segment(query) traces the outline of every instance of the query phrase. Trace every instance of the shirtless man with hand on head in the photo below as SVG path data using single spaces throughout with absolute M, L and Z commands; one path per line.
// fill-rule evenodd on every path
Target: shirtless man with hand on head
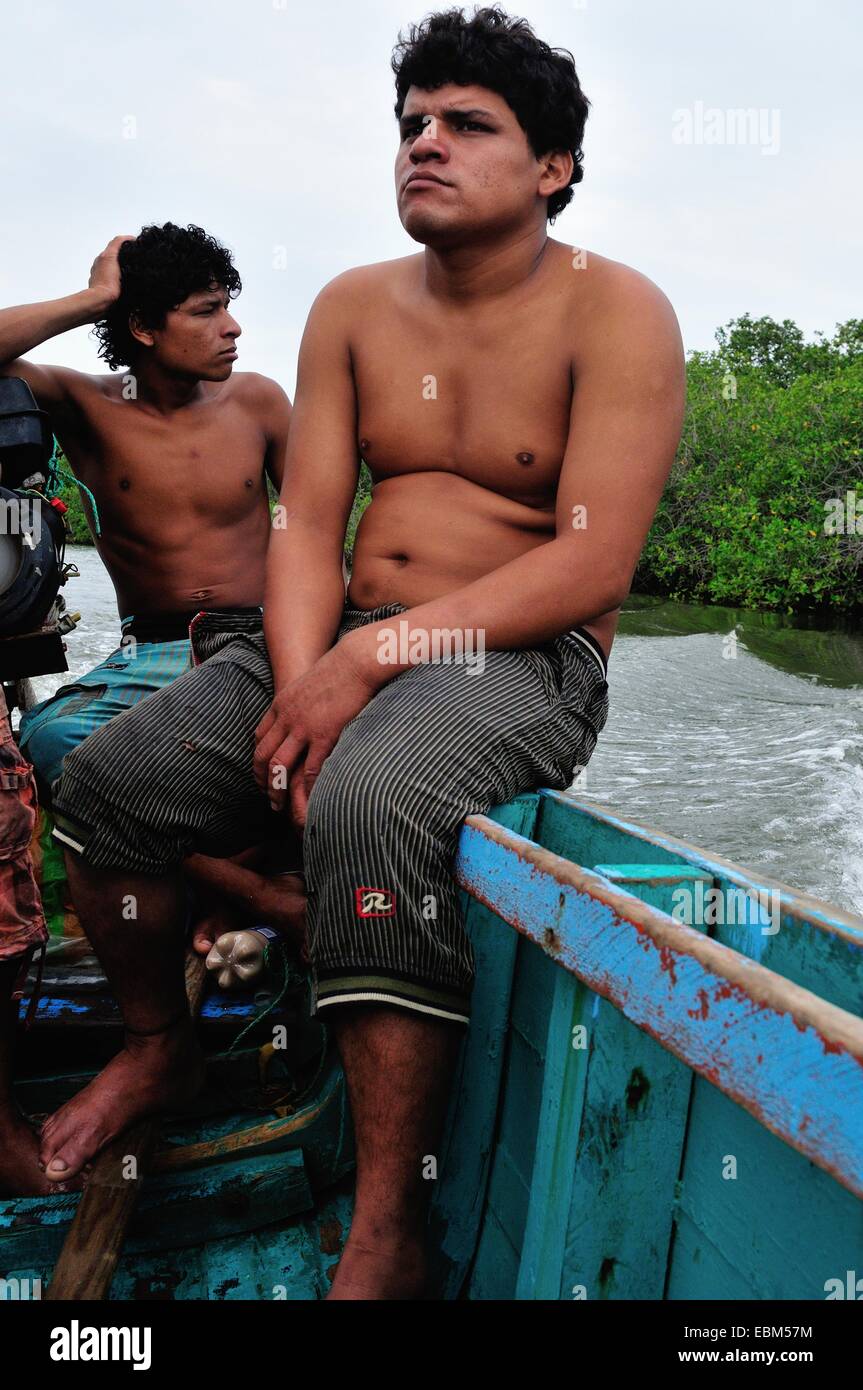
M 270 525 L 267 479 L 281 487 L 291 408 L 285 392 L 273 381 L 254 373 L 234 373 L 240 328 L 229 307 L 242 285 L 228 251 L 199 227 L 145 227 L 136 238 L 115 237 L 94 262 L 87 288 L 58 300 L 0 310 L 0 375 L 26 380 L 78 477 L 96 498 L 101 529 L 93 537 L 116 590 L 123 642 L 104 662 L 21 716 L 19 744 L 34 766 L 43 801 L 62 772 L 63 759 L 89 735 L 124 714 L 191 667 L 194 654 L 188 631 L 220 633 L 223 643 L 238 632 L 259 633 Z M 215 933 L 237 923 L 226 914 L 224 896 L 261 919 L 298 928 L 303 908 L 300 880 L 289 884 L 252 871 L 249 855 L 234 863 L 194 854 L 185 863 L 206 916 L 197 926 L 196 947 L 207 950 Z M 7 1060 L 0 1056 L 0 1186 L 19 1192 L 47 1190 L 36 1164 L 37 1140 L 10 1109 Z M 24 360 L 20 355 L 73 327 L 93 322 L 110 373 L 95 375 Z M 0 1011 L 4 1011 L 11 987 L 13 965 L 0 967 Z
M 588 109 L 570 56 L 540 43 L 526 23 L 495 10 L 431 15 L 400 44 L 394 56 L 399 137 L 395 171 L 399 216 L 422 253 L 344 273 L 318 295 L 304 334 L 283 494 L 285 528 L 274 532 L 268 558 L 265 652 L 232 648 L 233 666 L 207 662 L 131 716 L 159 750 L 159 725 L 182 697 L 192 728 L 222 748 L 232 727 L 238 754 L 220 789 L 219 815 L 241 821 L 257 790 L 304 827 L 309 942 L 318 1008 L 332 1024 L 345 1068 L 357 1140 L 357 1195 L 350 1233 L 329 1298 L 416 1298 L 424 1286 L 426 1202 L 423 1156 L 437 1152 L 454 1063 L 469 1014 L 473 964 L 450 871 L 463 818 L 539 786 L 566 787 L 590 756 L 608 713 L 606 666 L 619 613 L 675 454 L 684 409 L 683 353 L 675 315 L 661 291 L 632 269 L 548 238 L 546 221 L 566 207 L 581 176 L 581 142 Z M 42 1156 L 52 1174 L 75 1173 L 122 1126 L 180 1094 L 191 1039 L 175 942 L 182 921 L 177 870 L 195 797 L 183 778 L 174 778 L 172 812 L 158 756 L 124 792 L 121 759 L 97 736 L 71 756 L 58 793 L 77 851 L 66 855 L 76 901 L 91 934 L 113 952 L 134 953 L 151 976 L 157 954 L 174 983 L 161 1004 L 166 1023 L 177 1013 L 175 1052 L 124 1055 L 46 1124 Z M 377 484 L 358 533 L 347 605 L 341 580 L 341 547 L 362 456 Z M 444 634 L 482 635 L 484 663 L 429 660 Z M 164 926 L 144 936 L 118 910 L 122 892 L 135 891 Z M 249 725 L 256 725 L 255 784 L 244 762 Z M 239 730 L 233 691 L 243 698 Z

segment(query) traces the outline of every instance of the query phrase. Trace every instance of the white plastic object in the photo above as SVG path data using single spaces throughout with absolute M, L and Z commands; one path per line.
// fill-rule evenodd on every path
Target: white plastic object
M 265 951 L 269 942 L 278 939 L 278 933 L 265 926 L 257 926 L 253 928 L 226 932 L 216 939 L 206 958 L 206 968 L 212 972 L 217 972 L 217 984 L 224 990 L 245 988 L 251 985 L 263 974 Z

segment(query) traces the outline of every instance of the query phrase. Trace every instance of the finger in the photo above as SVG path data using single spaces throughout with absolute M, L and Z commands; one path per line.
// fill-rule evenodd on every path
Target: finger
M 287 801 L 291 776 L 297 762 L 304 752 L 304 743 L 292 736 L 276 748 L 269 761 L 268 768 L 267 791 L 273 811 L 283 811 Z
M 305 785 L 305 765 L 301 764 L 295 770 L 290 783 L 290 795 L 291 817 L 294 824 L 299 831 L 305 827 L 308 803 L 308 795 Z
M 253 772 L 256 780 L 261 790 L 268 793 L 270 786 L 269 765 L 274 755 L 285 738 L 285 731 L 280 725 L 279 720 L 274 720 L 268 732 L 258 743 L 253 758 Z M 292 736 L 288 730 L 288 737 Z
M 273 705 L 271 705 L 259 723 L 255 730 L 255 739 L 257 745 L 265 736 L 274 723 L 276 716 Z
M 334 746 L 334 740 L 327 740 L 323 741 L 314 741 L 310 743 L 304 762 L 304 773 L 303 777 L 306 794 L 309 796 L 320 773 L 324 762 Z
M 285 741 L 292 736 L 291 726 L 282 719 L 275 717 L 266 733 L 258 741 L 254 756 L 254 761 L 265 769 L 277 748 Z

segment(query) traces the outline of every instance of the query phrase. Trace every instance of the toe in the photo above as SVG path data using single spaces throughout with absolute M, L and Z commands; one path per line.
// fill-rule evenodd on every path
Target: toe
M 45 1176 L 49 1182 L 67 1185 L 80 1174 L 86 1163 L 91 1159 L 92 1155 L 71 1141 L 65 1145 L 52 1157 L 45 1170 Z
M 214 942 L 216 933 L 214 928 L 210 925 L 201 923 L 195 929 L 192 940 L 193 948 L 197 953 L 203 955 L 208 954 Z

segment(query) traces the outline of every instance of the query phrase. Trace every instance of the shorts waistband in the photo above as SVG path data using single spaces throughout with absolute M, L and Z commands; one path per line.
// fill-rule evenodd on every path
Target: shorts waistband
M 393 603 L 366 610 L 357 609 L 346 602 L 343 615 L 343 625 L 349 628 L 356 628 L 369 623 L 384 621 L 407 611 L 406 606 L 398 603 Z M 604 679 L 607 679 L 607 661 L 601 646 L 595 637 L 582 626 L 577 626 L 562 635 L 563 639 L 570 638 L 579 643 L 597 663 Z
M 577 626 L 564 635 L 576 640 L 588 649 L 597 662 L 605 679 L 607 679 L 607 663 L 604 651 L 595 637 L 583 627 Z
M 212 620 L 205 626 L 230 626 L 236 618 L 240 620 L 239 626 L 243 627 L 245 619 L 253 626 L 262 620 L 262 607 L 223 606 L 218 608 L 159 612 L 130 616 L 120 619 L 123 636 L 134 636 L 139 642 L 165 642 L 189 639 L 191 624 L 202 625 L 204 618 Z

